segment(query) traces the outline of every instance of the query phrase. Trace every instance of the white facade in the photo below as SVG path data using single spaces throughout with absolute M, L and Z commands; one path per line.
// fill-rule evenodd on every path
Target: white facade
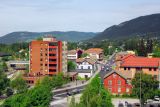
M 79 72 L 78 75 L 79 77 L 84 78 L 89 78 L 93 75 L 90 73 L 83 73 Z
M 67 59 L 72 60 L 76 60 L 78 57 L 77 53 L 73 54 L 69 54 L 67 55 Z
M 77 63 L 77 68 L 78 76 L 80 76 L 82 78 L 90 78 L 94 73 L 96 69 L 96 65 L 94 64 L 90 64 L 89 62 L 85 61 L 81 62 L 83 63 Z

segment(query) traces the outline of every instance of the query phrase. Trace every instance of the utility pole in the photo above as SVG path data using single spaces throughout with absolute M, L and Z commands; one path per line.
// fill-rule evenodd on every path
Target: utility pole
M 158 76 L 159 86 L 159 90 L 160 88 L 160 62 L 159 60 L 158 67 Z

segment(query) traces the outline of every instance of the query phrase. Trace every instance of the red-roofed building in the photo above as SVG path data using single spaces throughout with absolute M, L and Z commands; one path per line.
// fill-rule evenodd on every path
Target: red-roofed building
M 116 94 L 120 95 L 125 94 L 131 94 L 132 88 L 131 81 L 131 77 L 130 72 L 122 73 L 119 71 L 112 71 L 104 76 L 104 87 L 109 90 L 112 94 Z
M 143 71 L 143 73 L 149 74 L 153 76 L 155 79 L 159 79 L 158 78 L 159 71 L 158 68 L 160 64 L 160 58 L 155 58 L 141 57 L 133 55 L 126 55 L 126 56 L 119 60 L 118 64 L 117 65 L 117 70 L 121 71 L 122 72 L 130 71 L 132 75 L 132 79 L 133 78 L 136 72 L 139 71 Z

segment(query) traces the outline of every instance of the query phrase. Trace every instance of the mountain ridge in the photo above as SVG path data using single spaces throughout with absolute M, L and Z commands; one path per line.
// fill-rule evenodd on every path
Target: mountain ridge
M 104 40 L 108 39 L 113 40 L 120 39 L 124 39 L 132 37 L 135 37 L 144 36 L 142 37 L 151 36 L 160 38 L 160 13 L 157 14 L 154 14 L 143 16 L 138 17 L 130 20 L 128 21 L 123 22 L 117 25 L 112 25 L 114 26 L 109 27 L 102 32 L 91 39 L 92 40 L 96 41 L 99 40 Z
M 83 40 L 86 40 L 94 37 L 97 33 L 92 32 L 88 32 L 72 31 L 58 31 L 42 32 L 37 32 L 21 31 L 15 31 L 17 32 L 12 32 L 5 35 L 1 37 L 0 38 L 0 43 L 6 44 L 10 44 L 18 42 L 28 42 L 39 37 L 42 37 L 46 35 L 51 35 L 55 37 L 59 40 L 67 41 L 71 42 L 75 42 Z

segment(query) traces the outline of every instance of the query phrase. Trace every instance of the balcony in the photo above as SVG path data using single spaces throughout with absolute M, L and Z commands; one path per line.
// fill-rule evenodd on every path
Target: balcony
M 49 64 L 57 64 L 57 62 L 50 61 Z

